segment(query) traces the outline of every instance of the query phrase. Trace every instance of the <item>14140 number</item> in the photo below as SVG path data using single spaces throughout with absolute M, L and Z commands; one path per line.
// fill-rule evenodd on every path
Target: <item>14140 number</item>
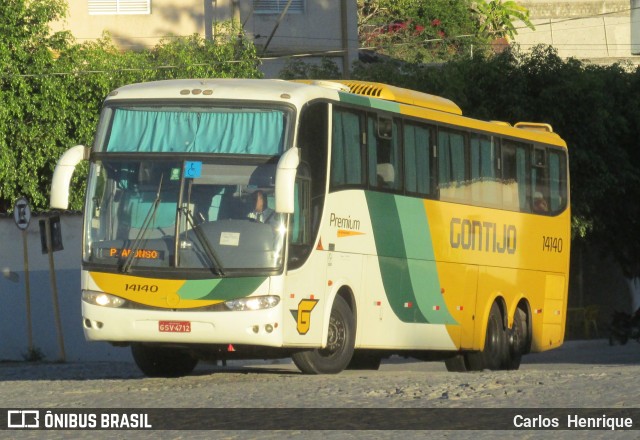
M 561 237 L 543 236 L 543 252 L 552 252 L 561 253 L 563 249 L 563 241 Z

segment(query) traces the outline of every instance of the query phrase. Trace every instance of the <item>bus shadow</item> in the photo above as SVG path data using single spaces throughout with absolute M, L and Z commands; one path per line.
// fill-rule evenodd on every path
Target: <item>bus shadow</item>
M 610 345 L 608 339 L 591 339 L 587 340 L 577 340 L 567 341 L 559 348 L 539 353 L 534 353 L 524 356 L 521 364 L 525 365 L 548 364 L 576 364 L 599 365 L 633 365 L 640 364 L 640 345 L 634 341 L 629 342 L 624 345 Z

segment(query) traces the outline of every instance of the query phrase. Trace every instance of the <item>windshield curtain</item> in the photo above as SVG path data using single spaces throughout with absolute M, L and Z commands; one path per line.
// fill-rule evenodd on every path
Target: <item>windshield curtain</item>
M 106 148 L 106 152 L 140 152 L 245 154 L 274 156 L 282 153 L 284 144 L 285 115 L 283 111 L 268 109 L 228 109 L 218 108 L 205 111 L 131 108 L 114 108 L 111 126 Z

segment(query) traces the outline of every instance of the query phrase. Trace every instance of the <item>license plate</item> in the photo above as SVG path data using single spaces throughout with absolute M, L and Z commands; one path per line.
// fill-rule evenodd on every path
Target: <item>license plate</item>
M 171 332 L 186 333 L 191 332 L 191 323 L 188 321 L 159 321 L 159 332 Z

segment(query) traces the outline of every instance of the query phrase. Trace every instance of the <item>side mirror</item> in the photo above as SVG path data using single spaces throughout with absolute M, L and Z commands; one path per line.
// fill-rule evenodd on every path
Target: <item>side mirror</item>
M 68 210 L 69 200 L 69 188 L 72 175 L 77 164 L 84 160 L 88 159 L 89 149 L 82 145 L 77 145 L 67 150 L 59 159 L 54 170 L 51 188 L 50 201 L 50 208 Z
M 299 163 L 299 148 L 293 146 L 282 155 L 278 163 L 276 173 L 275 192 L 276 212 L 281 213 L 294 213 L 295 200 L 294 191 L 296 174 Z

